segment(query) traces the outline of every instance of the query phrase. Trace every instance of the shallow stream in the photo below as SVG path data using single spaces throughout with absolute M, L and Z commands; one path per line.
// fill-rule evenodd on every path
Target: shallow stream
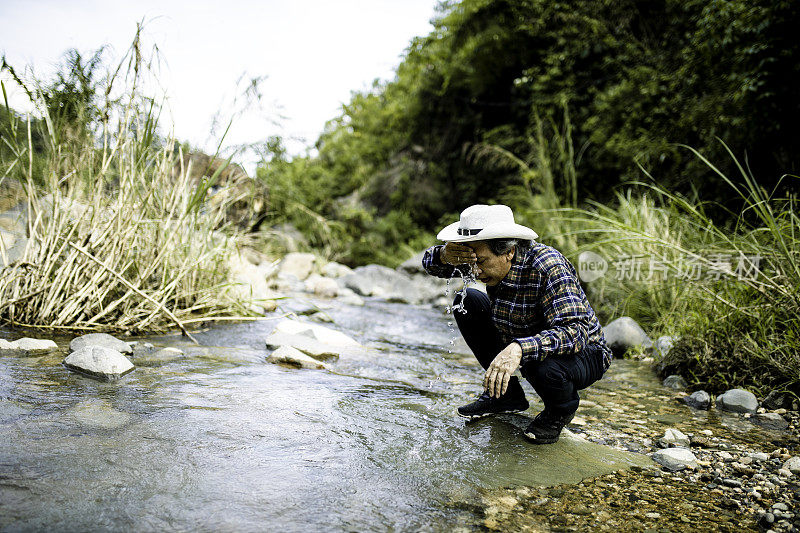
M 525 414 L 485 419 L 468 424 L 455 415 L 455 407 L 471 400 L 478 393 L 482 373 L 463 342 L 452 347 L 447 315 L 436 309 L 370 301 L 363 307 L 336 304 L 326 311 L 336 327 L 361 341 L 369 350 L 332 362 L 332 371 L 292 369 L 265 363 L 264 339 L 276 323 L 271 321 L 217 327 L 197 334 L 201 347 L 174 336 L 147 339 L 158 346 L 177 346 L 188 353 L 185 359 L 155 367 L 140 366 L 117 383 L 103 383 L 69 372 L 61 364 L 69 339 L 58 340 L 63 351 L 40 357 L 0 357 L 0 530 L 166 530 L 262 531 L 266 529 L 327 531 L 448 530 L 455 524 L 475 524 L 479 494 L 499 487 L 571 483 L 632 465 L 649 465 L 648 457 L 568 436 L 552 446 L 533 446 L 522 439 L 522 429 L 541 406 L 526 384 L 533 407 Z M 631 374 L 646 387 L 658 386 L 653 375 L 631 370 L 631 362 L 617 362 L 597 390 L 607 394 L 621 378 L 630 387 Z

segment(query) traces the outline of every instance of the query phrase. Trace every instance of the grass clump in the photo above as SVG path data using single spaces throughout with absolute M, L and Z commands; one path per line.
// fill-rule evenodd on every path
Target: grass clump
M 0 244 L 3 266 L 0 277 L 0 320 L 10 325 L 73 330 L 112 330 L 136 333 L 162 331 L 177 326 L 187 333 L 185 325 L 198 320 L 241 314 L 247 307 L 229 281 L 227 261 L 237 245 L 224 220 L 227 201 L 206 202 L 219 173 L 192 180 L 177 141 L 159 136 L 160 105 L 141 93 L 142 78 L 147 66 L 141 54 L 140 28 L 128 53 L 117 67 L 88 91 L 87 65 L 71 61 L 66 77 L 84 82 L 79 89 L 64 83 L 59 100 L 37 82 L 25 84 L 8 65 L 3 64 L 26 89 L 41 119 L 23 118 L 6 107 L 6 121 L 1 125 L 4 146 L 0 171 L 5 184 L 19 183 L 24 236 L 15 244 L 24 246 L 9 258 L 10 249 Z M 63 102 L 56 107 L 48 104 L 54 100 Z M 214 197 L 226 198 L 223 190 Z M 91 108 L 91 113 L 75 111 Z

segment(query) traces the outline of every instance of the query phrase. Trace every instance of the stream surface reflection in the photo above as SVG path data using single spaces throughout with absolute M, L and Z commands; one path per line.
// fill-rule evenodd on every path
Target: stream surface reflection
M 370 301 L 363 307 L 337 305 L 327 310 L 336 327 L 370 347 L 370 351 L 333 362 L 332 372 L 290 369 L 265 363 L 263 341 L 276 322 L 227 325 L 196 334 L 202 345 L 193 347 L 175 335 L 148 339 L 157 345 L 182 347 L 188 357 L 159 367 L 140 367 L 117 383 L 102 383 L 69 372 L 60 365 L 69 339 L 58 340 L 63 351 L 40 357 L 0 357 L 0 530 L 223 530 L 252 531 L 276 528 L 286 531 L 447 530 L 454 524 L 474 522 L 479 491 L 506 486 L 573 482 L 629 464 L 641 464 L 645 457 L 567 437 L 554 446 L 534 447 L 521 438 L 528 417 L 517 415 L 486 419 L 467 425 L 453 411 L 479 391 L 480 371 L 462 341 L 449 353 L 451 334 L 442 310 Z M 526 415 L 536 414 L 537 401 Z

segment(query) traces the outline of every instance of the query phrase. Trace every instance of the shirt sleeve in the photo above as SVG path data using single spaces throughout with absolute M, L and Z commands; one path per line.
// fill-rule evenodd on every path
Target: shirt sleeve
M 431 275 L 442 278 L 449 278 L 453 276 L 454 272 L 454 266 L 441 262 L 439 254 L 444 245 L 435 245 L 426 250 L 423 256 L 422 265 L 426 272 Z
M 562 264 L 550 268 L 542 300 L 543 312 L 547 327 L 536 335 L 514 339 L 523 349 L 521 364 L 541 360 L 549 356 L 581 352 L 587 346 L 590 315 L 584 300 L 581 296 L 582 292 L 575 275 L 566 265 Z

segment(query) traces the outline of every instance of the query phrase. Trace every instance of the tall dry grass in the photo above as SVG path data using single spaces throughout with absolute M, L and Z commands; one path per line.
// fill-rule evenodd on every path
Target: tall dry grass
M 23 183 L 28 241 L 20 259 L 0 272 L 0 320 L 11 325 L 58 329 L 151 332 L 177 327 L 187 333 L 186 324 L 219 316 L 246 314 L 247 302 L 240 300 L 228 279 L 227 259 L 235 250 L 235 236 L 223 221 L 227 203 L 224 189 L 216 194 L 222 201 L 208 202 L 209 191 L 223 167 L 198 182 L 190 180 L 190 169 L 183 166 L 183 154 L 172 136 L 159 136 L 160 105 L 142 94 L 142 78 L 145 68 L 138 32 L 129 52 L 106 79 L 98 122 L 83 129 L 57 118 L 45 104 L 36 87 L 28 89 L 41 120 L 12 118 L 4 127 L 7 157 L 2 162 L 2 179 Z M 44 150 L 34 150 L 32 129 L 38 126 L 47 146 Z M 7 250 L 0 246 L 5 265 Z

